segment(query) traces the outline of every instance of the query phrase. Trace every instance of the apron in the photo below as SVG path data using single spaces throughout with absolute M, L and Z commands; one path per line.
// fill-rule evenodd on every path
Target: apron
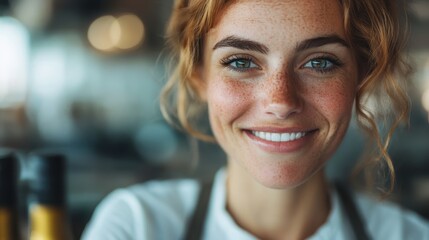
M 203 235 L 203 231 L 208 207 L 210 199 L 211 189 L 212 191 L 213 180 L 202 184 L 201 192 L 200 191 L 196 208 L 187 226 L 186 233 L 184 240 L 201 240 Z M 335 187 L 338 193 L 341 205 L 345 212 L 347 217 L 350 222 L 356 240 L 371 240 L 364 227 L 363 222 L 352 196 L 350 192 L 346 187 L 341 184 L 335 184 Z

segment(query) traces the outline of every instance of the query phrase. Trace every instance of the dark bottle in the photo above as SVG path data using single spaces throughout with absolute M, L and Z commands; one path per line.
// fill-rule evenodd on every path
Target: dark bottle
M 16 240 L 20 239 L 19 234 L 18 202 L 18 194 L 17 190 L 18 182 L 18 166 L 19 166 L 17 157 L 12 153 L 1 153 L 0 156 L 0 240 Z
M 30 240 L 71 240 L 71 231 L 68 220 L 66 200 L 66 173 L 65 169 L 66 165 L 66 160 L 64 156 L 59 154 L 48 154 L 34 154 L 30 156 L 28 164 L 30 177 L 29 182 L 29 228 Z

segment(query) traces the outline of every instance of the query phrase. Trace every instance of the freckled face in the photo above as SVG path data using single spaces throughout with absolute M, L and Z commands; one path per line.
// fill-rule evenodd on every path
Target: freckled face
M 200 81 L 205 81 L 204 93 L 208 106 L 211 127 L 217 140 L 228 156 L 228 173 L 243 176 L 250 176 L 267 187 L 278 188 L 286 188 L 296 186 L 304 182 L 320 170 L 339 145 L 347 129 L 355 96 L 357 81 L 357 67 L 352 52 L 346 41 L 341 10 L 338 1 L 334 0 L 321 1 L 317 0 L 250 0 L 235 2 L 224 10 L 218 18 L 215 26 L 205 37 L 204 61 L 201 67 Z

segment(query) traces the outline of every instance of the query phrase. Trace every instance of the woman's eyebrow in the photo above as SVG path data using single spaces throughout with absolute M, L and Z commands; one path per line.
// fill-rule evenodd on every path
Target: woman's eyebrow
M 231 47 L 243 50 L 247 50 L 256 51 L 265 54 L 267 54 L 269 51 L 268 47 L 260 43 L 250 40 L 242 38 L 235 36 L 232 35 L 225 38 L 216 43 L 214 47 L 213 46 L 213 50 L 223 47 Z
M 269 48 L 263 44 L 247 39 L 231 35 L 217 42 L 213 48 L 213 50 L 224 47 L 231 47 L 243 50 L 247 50 L 256 51 L 265 54 L 269 53 Z M 318 47 L 328 44 L 339 44 L 349 49 L 349 44 L 343 39 L 337 35 L 333 34 L 309 39 L 307 39 L 298 44 L 296 48 L 296 52 Z
M 295 50 L 297 52 L 305 50 L 322 46 L 328 44 L 339 44 L 347 48 L 350 48 L 349 44 L 343 39 L 337 35 L 333 34 L 331 35 L 323 36 L 309 39 L 305 40 L 298 44 Z

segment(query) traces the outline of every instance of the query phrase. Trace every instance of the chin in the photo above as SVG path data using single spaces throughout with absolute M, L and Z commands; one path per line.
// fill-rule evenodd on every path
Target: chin
M 252 173 L 256 181 L 262 185 L 268 188 L 275 189 L 292 189 L 300 186 L 308 181 L 319 172 L 321 171 L 321 168 L 317 169 L 308 169 L 301 166 L 282 166 L 284 167 L 267 168 L 263 168 L 255 169 L 256 171 Z

